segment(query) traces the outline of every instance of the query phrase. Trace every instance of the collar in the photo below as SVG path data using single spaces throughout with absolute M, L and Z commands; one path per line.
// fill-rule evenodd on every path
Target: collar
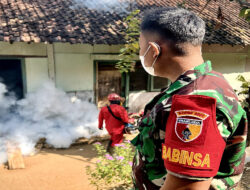
M 212 71 L 211 61 L 207 61 L 202 64 L 195 67 L 185 72 L 181 75 L 178 77 L 176 81 L 170 84 L 170 86 L 164 89 L 162 89 L 160 94 L 159 94 L 155 97 L 145 106 L 144 113 L 147 113 L 147 110 L 151 110 L 155 105 L 156 104 L 166 100 L 167 96 L 168 97 L 172 95 L 169 95 L 181 88 L 189 84 L 201 76 Z
M 207 61 L 197 66 L 192 69 L 189 70 L 185 72 L 177 78 L 177 80 L 170 85 L 164 92 L 167 94 L 171 94 L 177 90 L 184 87 L 185 86 L 189 84 L 195 80 L 200 76 L 212 71 L 211 61 Z

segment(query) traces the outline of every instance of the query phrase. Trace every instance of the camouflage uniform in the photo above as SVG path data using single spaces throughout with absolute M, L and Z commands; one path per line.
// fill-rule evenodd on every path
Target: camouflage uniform
M 221 74 L 211 70 L 212 69 L 210 61 L 208 61 L 188 71 L 182 75 L 173 83 L 156 96 L 153 99 L 150 103 L 146 105 L 142 119 L 139 125 L 140 134 L 131 142 L 136 146 L 136 154 L 134 158 L 132 177 L 135 185 L 135 189 L 140 189 L 155 190 L 160 188 L 163 184 L 167 173 L 162 158 L 162 143 L 164 143 L 165 135 L 165 127 L 171 108 L 172 97 L 174 94 L 185 95 L 203 95 L 212 97 L 217 99 L 216 108 L 216 119 L 219 131 L 226 143 L 226 147 L 224 151 L 219 170 L 217 174 L 213 179 L 211 184 L 210 189 L 222 190 L 223 189 L 234 189 L 238 184 L 242 176 L 244 165 L 247 127 L 247 123 L 246 114 L 239 104 L 238 99 L 233 90 L 229 85 Z M 185 176 L 190 179 L 204 180 L 205 179 L 198 176 L 194 178 Z

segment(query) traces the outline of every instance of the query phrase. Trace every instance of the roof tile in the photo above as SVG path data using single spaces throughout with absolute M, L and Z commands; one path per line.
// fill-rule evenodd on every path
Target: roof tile
M 125 43 L 122 32 L 126 27 L 122 19 L 133 9 L 137 8 L 143 11 L 156 7 L 167 6 L 174 6 L 184 1 L 180 0 L 125 0 L 121 1 L 117 0 L 116 7 L 108 7 L 104 0 L 101 6 L 94 0 L 87 0 L 91 6 L 82 5 L 76 6 L 76 0 L 1 0 L 0 5 L 0 40 L 10 42 L 16 41 L 31 42 L 61 42 L 99 44 L 120 44 Z M 192 10 L 201 16 L 206 21 L 207 29 L 206 35 L 204 43 L 213 44 L 250 45 L 250 39 L 249 24 L 243 19 L 238 17 L 239 13 L 240 7 L 236 2 L 230 2 L 222 0 L 211 1 L 205 9 L 200 13 L 208 0 L 188 0 L 184 6 Z M 217 18 L 217 12 L 220 5 L 224 18 L 222 23 Z M 124 6 L 123 2 L 128 3 L 129 6 Z M 95 9 L 97 6 L 106 9 Z

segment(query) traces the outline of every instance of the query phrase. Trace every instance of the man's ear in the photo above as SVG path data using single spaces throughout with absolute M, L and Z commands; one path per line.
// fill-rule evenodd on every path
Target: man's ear
M 152 48 L 153 52 L 153 56 L 155 59 L 158 55 L 159 57 L 159 55 L 161 52 L 160 46 L 154 42 L 149 42 L 149 44 Z

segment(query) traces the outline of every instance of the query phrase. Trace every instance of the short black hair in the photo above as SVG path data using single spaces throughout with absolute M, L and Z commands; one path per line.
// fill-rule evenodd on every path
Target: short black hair
M 147 12 L 144 16 L 142 20 L 141 27 L 141 31 L 147 31 L 160 34 L 159 35 L 163 38 L 168 41 L 174 44 L 190 43 L 195 46 L 197 45 L 201 45 L 205 34 L 205 24 L 203 20 L 192 12 L 182 8 L 170 7 L 165 8 L 161 8 L 153 9 Z

